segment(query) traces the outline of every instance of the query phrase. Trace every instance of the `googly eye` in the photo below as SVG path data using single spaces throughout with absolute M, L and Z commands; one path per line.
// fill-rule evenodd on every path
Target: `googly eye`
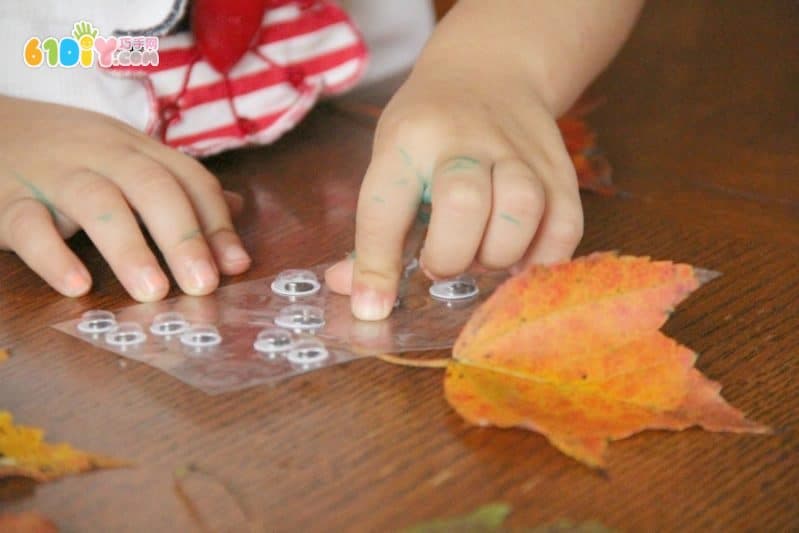
M 253 346 L 256 351 L 272 355 L 289 350 L 294 346 L 294 338 L 290 330 L 279 328 L 266 328 L 259 332 Z
M 291 305 L 282 309 L 274 321 L 277 326 L 295 331 L 303 331 L 316 330 L 321 328 L 325 325 L 324 312 L 321 308 L 308 305 Z
M 150 327 L 150 332 L 155 335 L 162 337 L 170 337 L 174 335 L 179 335 L 185 332 L 190 328 L 190 324 L 181 313 L 175 312 L 168 312 L 159 314 L 154 317 Z
M 209 348 L 220 345 L 222 341 L 222 337 L 215 326 L 209 325 L 194 325 L 180 335 L 180 343 L 186 346 L 197 349 Z
M 297 342 L 293 349 L 289 351 L 286 357 L 288 361 L 296 365 L 306 368 L 316 365 L 328 359 L 329 355 L 328 351 L 322 342 L 315 339 L 308 339 Z
M 308 270 L 287 270 L 280 273 L 271 284 L 271 288 L 273 292 L 282 296 L 291 297 L 300 297 L 313 295 L 321 289 L 321 285 L 316 275 L 312 272 Z
M 145 342 L 147 337 L 142 328 L 138 323 L 132 322 L 119 323 L 116 328 L 110 331 L 105 334 L 105 342 L 110 345 L 123 349 L 141 344 Z
M 479 293 L 479 289 L 475 280 L 471 276 L 463 275 L 456 278 L 448 280 L 437 281 L 430 287 L 429 292 L 433 298 L 444 301 L 455 301 L 469 299 L 474 297 Z
M 82 333 L 93 335 L 95 336 L 112 331 L 118 327 L 115 315 L 111 312 L 102 310 L 92 310 L 83 314 L 81 320 L 77 325 L 77 329 Z

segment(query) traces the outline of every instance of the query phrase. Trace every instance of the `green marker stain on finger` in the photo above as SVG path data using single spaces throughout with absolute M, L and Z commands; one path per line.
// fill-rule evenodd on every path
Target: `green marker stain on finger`
M 181 243 L 196 238 L 201 235 L 201 232 L 199 228 L 195 228 L 189 231 L 188 231 L 181 236 L 180 241 Z
M 466 156 L 459 156 L 450 160 L 449 162 L 442 172 L 446 173 L 463 170 L 470 170 L 479 167 L 482 163 L 477 159 Z
M 47 208 L 51 215 L 54 219 L 56 215 L 56 210 L 54 206 L 47 196 L 35 185 L 31 182 L 15 172 L 14 173 L 15 179 L 25 187 L 30 192 L 34 199 L 35 199 L 41 203 Z
M 413 167 L 413 160 L 409 153 L 404 149 L 404 148 L 400 147 L 398 149 L 405 163 L 408 167 Z
M 426 174 L 418 169 L 414 164 L 413 158 L 411 156 L 404 148 L 400 147 L 398 149 L 405 164 L 414 174 L 420 188 L 420 202 L 429 204 L 431 201 L 431 190 L 432 174 Z
M 373 195 L 372 198 L 373 202 L 378 203 L 385 204 L 386 202 L 384 198 L 382 196 L 378 195 Z
M 420 199 L 421 203 L 426 204 L 430 204 L 433 200 L 433 196 L 432 196 L 430 184 L 431 178 L 427 178 L 421 183 L 422 187 L 422 194 L 420 195 Z
M 424 181 L 421 197 L 421 202 L 426 204 L 430 204 L 432 200 L 431 193 L 431 185 L 430 180 Z
M 500 218 L 509 222 L 514 225 L 519 226 L 521 226 L 521 221 L 509 214 L 502 211 L 499 215 Z
M 98 216 L 97 220 L 104 222 L 110 222 L 113 218 L 113 214 L 109 212 L 108 213 L 104 213 Z

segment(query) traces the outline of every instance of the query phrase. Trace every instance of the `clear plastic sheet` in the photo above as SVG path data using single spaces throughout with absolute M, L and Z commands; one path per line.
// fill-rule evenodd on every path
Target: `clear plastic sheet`
M 471 313 L 505 278 L 507 274 L 491 273 L 439 283 L 431 290 L 432 283 L 414 265 L 406 269 L 396 307 L 388 319 L 376 322 L 359 321 L 352 316 L 348 297 L 331 293 L 323 283 L 326 264 L 302 271 L 288 271 L 272 277 L 228 285 L 205 297 L 181 296 L 160 302 L 134 305 L 113 312 L 95 311 L 52 326 L 62 332 L 124 357 L 148 364 L 210 394 L 239 390 L 260 384 L 274 383 L 289 377 L 359 358 L 374 355 L 450 348 Z

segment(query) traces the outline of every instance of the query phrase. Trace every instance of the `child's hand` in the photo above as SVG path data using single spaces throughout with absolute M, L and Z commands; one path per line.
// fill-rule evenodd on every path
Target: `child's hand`
M 420 198 L 429 197 L 433 203 L 430 226 L 420 258 L 429 275 L 447 278 L 465 270 L 474 262 L 491 269 L 568 259 L 582 237 L 583 219 L 575 172 L 554 119 L 567 109 L 611 59 L 629 33 L 643 0 L 524 0 L 459 0 L 438 26 L 421 55 L 409 79 L 391 101 L 379 122 L 371 161 L 359 197 L 354 261 L 343 262 L 328 271 L 326 279 L 333 290 L 352 294 L 352 309 L 358 319 L 385 319 L 394 305 L 400 273 L 403 241 L 415 215 Z
M 371 162 L 362 185 L 358 203 L 354 260 L 339 263 L 326 274 L 332 290 L 352 294 L 352 310 L 359 319 L 384 319 L 392 310 L 402 267 L 403 242 L 423 197 L 432 201 L 432 214 L 421 257 L 422 266 L 431 277 L 448 277 L 462 273 L 475 263 L 488 269 L 504 269 L 531 263 L 547 263 L 570 258 L 583 233 L 583 217 L 575 172 L 552 114 L 529 84 L 509 73 L 503 76 L 479 78 L 444 65 L 432 70 L 428 64 L 425 70 L 417 69 L 388 105 L 379 122 Z
M 162 252 L 180 287 L 188 294 L 206 294 L 217 288 L 220 273 L 237 274 L 247 269 L 251 261 L 234 229 L 226 197 L 216 178 L 196 161 L 112 118 L 78 109 L 0 96 L 0 237 L 0 249 L 11 250 L 57 291 L 69 296 L 78 296 L 90 290 L 91 275 L 62 240 L 84 229 L 130 294 L 140 301 L 158 300 L 168 292 L 169 282 L 148 245 L 136 219 L 137 214 Z M 232 206 L 241 203 L 240 198 L 227 197 Z

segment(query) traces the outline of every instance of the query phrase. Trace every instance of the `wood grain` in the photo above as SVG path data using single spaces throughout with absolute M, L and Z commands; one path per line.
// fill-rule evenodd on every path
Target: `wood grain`
M 557 519 L 596 520 L 625 531 L 786 531 L 799 529 L 799 157 L 799 5 L 795 2 L 650 2 L 626 49 L 593 89 L 608 100 L 593 118 L 626 196 L 612 199 L 585 195 L 586 231 L 579 253 L 610 249 L 688 262 L 725 273 L 692 296 L 667 323 L 666 333 L 700 352 L 699 369 L 724 385 L 724 397 L 759 421 L 777 428 L 772 437 L 720 435 L 691 430 L 681 433 L 648 432 L 612 445 L 607 478 L 601 477 L 560 454 L 535 433 L 469 428 L 444 402 L 440 370 L 399 368 L 369 359 L 318 372 L 275 386 L 211 398 L 141 364 L 119 365 L 117 358 L 48 329 L 48 325 L 91 308 L 117 308 L 131 303 L 87 239 L 79 236 L 71 243 L 88 264 L 96 283 L 91 295 L 74 301 L 58 297 L 11 255 L 0 255 L 0 345 L 12 348 L 12 358 L 0 367 L 0 407 L 11 410 L 20 423 L 45 427 L 51 439 L 137 461 L 137 468 L 96 473 L 38 487 L 33 495 L 0 502 L 0 510 L 41 512 L 67 531 L 195 530 L 196 524 L 173 488 L 172 471 L 193 462 L 231 486 L 260 529 L 271 531 L 388 531 L 432 518 L 464 513 L 491 501 L 513 504 L 512 527 L 530 526 Z M 277 145 L 222 155 L 208 163 L 229 187 L 244 194 L 248 203 L 239 225 L 256 262 L 251 271 L 229 283 L 342 257 L 351 247 L 355 198 L 370 152 L 371 124 L 324 105 Z M 241 510 L 226 497 L 202 499 L 203 511 L 216 517 L 214 523 L 241 524 Z M 352 100 L 386 101 L 388 85 Z

